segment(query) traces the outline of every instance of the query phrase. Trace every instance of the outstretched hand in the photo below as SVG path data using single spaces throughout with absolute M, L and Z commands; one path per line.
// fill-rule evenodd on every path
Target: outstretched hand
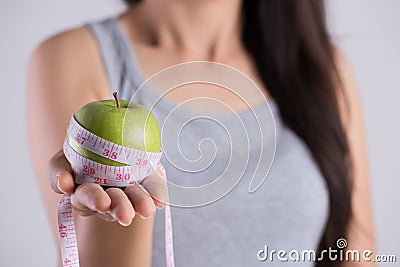
M 51 187 L 56 193 L 63 194 L 72 194 L 71 200 L 73 208 L 82 216 L 96 216 L 108 222 L 118 221 L 122 226 L 129 226 L 137 213 L 143 218 L 147 218 L 155 213 L 156 207 L 163 208 L 168 198 L 166 183 L 163 173 L 160 169 L 144 179 L 141 184 L 129 186 L 124 189 L 118 188 L 112 188 L 104 189 L 99 185 L 94 183 L 90 183 L 79 185 L 75 185 L 72 168 L 61 149 L 50 160 L 48 166 L 48 175 Z

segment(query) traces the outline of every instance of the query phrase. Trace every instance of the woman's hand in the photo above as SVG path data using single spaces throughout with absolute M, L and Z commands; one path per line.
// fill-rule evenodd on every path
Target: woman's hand
M 127 187 L 123 190 L 119 188 L 109 188 L 105 190 L 99 185 L 94 183 L 89 183 L 75 186 L 72 169 L 62 150 L 59 150 L 50 160 L 48 166 L 48 175 L 51 187 L 56 193 L 63 194 L 72 194 L 71 200 L 73 208 L 82 216 L 89 216 L 94 215 L 106 221 L 118 221 L 122 226 L 129 226 L 137 213 L 143 218 L 147 218 L 156 212 L 156 207 L 163 208 L 167 199 L 167 190 L 165 180 L 163 176 L 162 171 L 158 170 L 151 175 L 145 178 L 141 184 Z

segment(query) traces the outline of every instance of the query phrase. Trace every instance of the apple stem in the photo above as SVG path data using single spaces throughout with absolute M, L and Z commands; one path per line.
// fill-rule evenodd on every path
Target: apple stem
M 113 96 L 114 96 L 116 102 L 116 106 L 119 108 L 120 107 L 120 103 L 117 92 L 113 92 Z

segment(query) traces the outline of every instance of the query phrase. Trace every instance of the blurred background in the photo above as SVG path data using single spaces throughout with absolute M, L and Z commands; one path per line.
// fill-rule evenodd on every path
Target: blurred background
M 13 1 L 0 1 L 0 78 L 3 103 L 0 107 L 1 120 L 0 157 L 2 185 L 0 196 L 1 213 L 0 226 L 0 266 L 55 266 L 56 258 L 56 247 L 53 242 L 31 166 L 27 149 L 25 118 L 25 78 L 27 61 L 34 48 L 47 37 L 71 27 L 80 26 L 86 22 L 118 14 L 126 7 L 118 0 L 87 0 L 51 1 L 15 0 Z M 400 259 L 400 210 L 397 205 L 400 201 L 400 55 L 400 15 L 400 0 L 328 0 L 327 2 L 329 25 L 334 41 L 344 52 L 352 63 L 358 83 L 364 112 L 369 155 L 373 210 L 378 253 L 385 254 L 397 254 L 397 262 L 386 266 L 398 266 Z

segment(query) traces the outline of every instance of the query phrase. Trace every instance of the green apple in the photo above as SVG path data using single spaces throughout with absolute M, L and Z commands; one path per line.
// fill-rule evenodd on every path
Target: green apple
M 89 103 L 79 109 L 74 115 L 75 119 L 83 128 L 100 137 L 116 144 L 135 149 L 150 152 L 160 152 L 161 144 L 160 130 L 157 121 L 151 112 L 147 108 L 142 105 L 123 100 L 119 100 L 115 92 L 114 94 L 115 100 L 102 100 Z M 124 164 L 111 160 L 96 154 L 79 145 L 73 147 L 76 152 L 87 158 L 102 164 L 114 166 L 123 166 Z

